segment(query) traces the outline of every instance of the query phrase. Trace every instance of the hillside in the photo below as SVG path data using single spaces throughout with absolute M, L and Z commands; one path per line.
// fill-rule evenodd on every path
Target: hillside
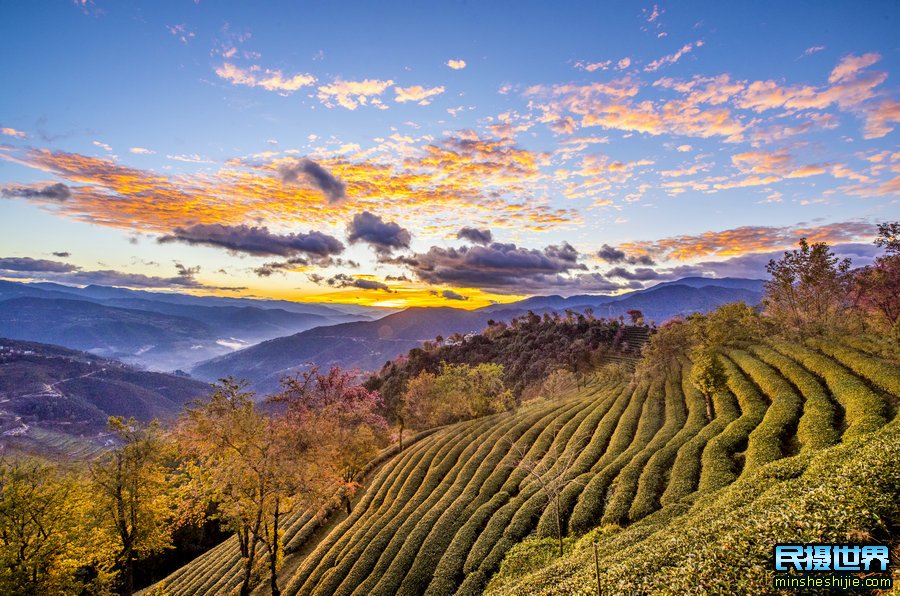
M 749 304 L 757 304 L 761 298 L 761 282 L 757 280 L 686 278 L 686 284 L 675 282 L 621 296 L 536 297 L 513 303 L 488 307 L 468 312 L 450 308 L 412 308 L 373 322 L 363 322 L 323 327 L 263 343 L 201 363 L 192 370 L 197 377 L 212 381 L 228 375 L 247 379 L 257 391 L 268 392 L 276 390 L 281 377 L 301 370 L 311 363 L 324 367 L 338 366 L 369 371 L 379 370 L 386 362 L 440 335 L 447 337 L 455 333 L 480 332 L 491 319 L 509 321 L 530 311 L 538 314 L 593 309 L 597 317 L 617 318 L 636 308 L 643 311 L 646 320 L 661 322 L 675 316 L 708 311 L 728 302 L 743 301 Z M 721 281 L 729 287 L 714 285 Z
M 535 397 L 546 379 L 557 370 L 567 371 L 576 384 L 601 363 L 618 362 L 630 367 L 639 356 L 641 348 L 652 334 L 648 327 L 627 326 L 617 320 L 598 319 L 578 314 L 562 317 L 545 314 L 542 318 L 535 315 L 514 318 L 510 324 L 493 322 L 481 333 L 459 338 L 449 338 L 440 343 L 428 342 L 424 349 L 416 348 L 388 363 L 365 383 L 366 388 L 380 392 L 387 418 L 393 422 L 395 409 L 408 385 L 409 380 L 424 372 L 438 375 L 443 364 L 476 366 L 487 362 L 503 366 L 502 377 L 505 385 L 519 401 Z
M 784 540 L 838 542 L 854 536 L 894 542 L 900 521 L 895 498 L 900 491 L 900 362 L 879 356 L 870 344 L 856 339 L 845 343 L 764 341 L 720 348 L 727 384 L 712 397 L 712 408 L 688 379 L 689 362 L 682 360 L 659 377 L 639 377 L 630 384 L 606 385 L 596 381 L 580 391 L 533 402 L 515 411 L 443 427 L 381 464 L 371 475 L 350 516 L 336 512 L 323 529 L 305 513 L 293 517 L 286 523 L 286 555 L 280 579 L 285 594 L 475 594 L 490 588 L 506 593 L 595 593 L 591 541 L 601 541 L 603 593 L 663 591 L 769 592 L 767 572 L 772 542 Z M 239 580 L 239 555 L 233 538 L 166 579 L 163 585 L 172 594 L 217 594 L 230 592 Z M 558 520 L 543 487 L 518 463 L 522 458 L 543 468 L 542 478 L 557 476 L 567 481 L 559 497 L 560 525 L 573 537 L 589 532 L 579 543 L 567 538 L 569 553 L 543 571 L 542 564 L 554 560 L 555 539 L 542 546 L 529 536 L 554 537 Z M 536 548 L 543 558 L 536 564 L 521 552 Z
M 184 404 L 208 393 L 208 385 L 192 379 L 137 370 L 119 362 L 105 359 L 86 353 L 51 345 L 0 338 L 0 445 L 43 452 L 64 444 L 76 442 L 79 437 L 91 437 L 105 430 L 107 418 L 112 415 L 148 421 L 153 418 L 172 419 L 180 412 Z

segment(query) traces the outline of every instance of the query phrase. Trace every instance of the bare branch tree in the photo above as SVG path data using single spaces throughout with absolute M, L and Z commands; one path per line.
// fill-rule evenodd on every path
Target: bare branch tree
M 586 438 L 571 446 L 558 444 L 556 440 L 561 430 L 557 423 L 554 433 L 551 449 L 539 456 L 530 454 L 529 449 L 510 441 L 510 449 L 515 455 L 511 466 L 526 473 L 528 477 L 537 482 L 547 502 L 547 507 L 553 507 L 556 520 L 556 533 L 559 555 L 563 555 L 563 537 L 561 503 L 561 495 L 568 485 L 582 482 L 571 470 L 586 444 Z

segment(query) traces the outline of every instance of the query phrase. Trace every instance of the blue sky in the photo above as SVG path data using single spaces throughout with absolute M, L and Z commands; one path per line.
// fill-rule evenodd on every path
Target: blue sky
M 0 2 L 0 65 L 6 89 L 0 99 L 0 278 L 37 280 L 391 305 L 444 304 L 470 307 L 536 294 L 622 291 L 686 274 L 760 275 L 766 259 L 804 236 L 841 245 L 864 262 L 876 223 L 897 218 L 898 171 L 897 3 L 648 3 L 596 2 L 382 3 L 116 2 L 59 2 Z

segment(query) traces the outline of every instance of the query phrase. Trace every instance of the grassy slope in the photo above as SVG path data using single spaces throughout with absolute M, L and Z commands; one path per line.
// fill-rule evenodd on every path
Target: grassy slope
M 289 553 L 280 580 L 286 594 L 476 594 L 490 587 L 504 593 L 596 593 L 590 540 L 600 540 L 605 591 L 734 591 L 733 579 L 744 592 L 765 590 L 767 560 L 774 540 L 839 540 L 856 531 L 886 539 L 897 531 L 900 484 L 900 425 L 895 420 L 899 398 L 892 390 L 898 364 L 845 344 L 839 352 L 816 345 L 797 346 L 774 342 L 724 351 L 729 389 L 714 398 L 715 417 L 708 421 L 705 405 L 678 369 L 662 382 L 613 387 L 592 386 L 581 393 L 527 406 L 515 412 L 441 428 L 375 469 L 351 516 L 316 534 L 302 518 L 289 525 Z M 512 465 L 518 451 L 553 462 L 566 448 L 580 453 L 568 475 L 578 479 L 563 492 L 563 522 L 576 534 L 607 522 L 631 523 L 624 529 L 607 525 L 578 542 L 571 538 L 572 552 L 546 568 L 523 576 L 510 559 L 499 576 L 494 576 L 506 556 L 532 543 L 531 535 L 551 536 L 556 520 L 538 486 Z M 173 594 L 222 594 L 235 587 L 238 560 L 234 546 L 227 543 L 179 571 L 166 583 Z

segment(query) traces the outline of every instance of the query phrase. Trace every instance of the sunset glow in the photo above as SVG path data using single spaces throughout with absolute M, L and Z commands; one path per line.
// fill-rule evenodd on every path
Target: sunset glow
M 54 3 L 6 2 L 0 20 L 4 90 L 0 100 L 0 278 L 382 306 L 446 306 L 473 308 L 539 294 L 616 293 L 691 274 L 762 277 L 765 259 L 805 238 L 834 244 L 860 264 L 867 262 L 876 224 L 897 217 L 900 170 L 896 3 L 823 3 L 809 16 L 810 5 L 702 2 L 637 5 L 566 3 L 446 3 L 423 6 L 352 2 L 341 7 L 224 2 L 139 3 L 86 0 Z

